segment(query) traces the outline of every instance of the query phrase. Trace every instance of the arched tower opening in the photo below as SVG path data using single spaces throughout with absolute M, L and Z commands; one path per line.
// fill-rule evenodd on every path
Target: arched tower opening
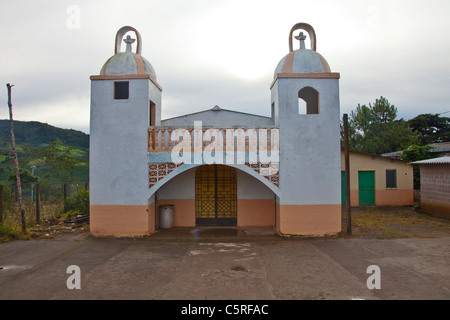
M 319 114 L 319 92 L 313 88 L 311 87 L 304 87 L 298 92 L 299 106 L 299 114 Z

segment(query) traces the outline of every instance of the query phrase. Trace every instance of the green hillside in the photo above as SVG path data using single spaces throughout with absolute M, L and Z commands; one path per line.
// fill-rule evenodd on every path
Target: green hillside
M 88 150 L 89 146 L 89 135 L 82 132 L 71 129 L 64 129 L 55 127 L 48 124 L 34 121 L 27 122 L 25 121 L 14 121 L 14 127 L 15 141 L 17 145 L 22 144 L 28 144 L 32 146 L 39 146 L 43 144 L 49 144 L 59 139 L 64 145 L 77 147 L 78 148 Z M 10 120 L 0 120 L 0 141 L 6 141 L 11 142 L 10 129 Z
M 64 129 L 55 127 L 47 124 L 34 121 L 29 122 L 19 121 L 14 121 L 14 129 L 15 139 L 19 160 L 19 166 L 30 171 L 32 165 L 36 166 L 35 171 L 35 175 L 39 177 L 41 181 L 46 180 L 52 182 L 61 182 L 61 178 L 56 177 L 51 171 L 48 166 L 48 161 L 39 153 L 42 149 L 50 145 L 56 141 L 59 141 L 58 148 L 59 152 L 63 153 L 70 150 L 70 157 L 74 159 L 74 164 L 70 173 L 67 174 L 63 182 L 70 181 L 88 181 L 89 175 L 89 135 L 82 132 L 71 129 Z M 0 183 L 8 184 L 12 183 L 8 178 L 9 174 L 14 170 L 14 159 L 11 145 L 10 126 L 9 120 L 0 120 Z

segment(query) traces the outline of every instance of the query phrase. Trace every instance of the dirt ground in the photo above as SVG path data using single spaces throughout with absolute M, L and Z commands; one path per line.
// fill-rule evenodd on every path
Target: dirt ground
M 448 237 L 450 234 L 450 219 L 441 218 L 422 212 L 418 209 L 413 207 L 359 207 L 351 209 L 352 232 L 350 237 L 385 239 L 410 238 L 431 238 Z M 347 212 L 343 210 L 342 231 L 341 236 L 348 237 L 346 230 Z

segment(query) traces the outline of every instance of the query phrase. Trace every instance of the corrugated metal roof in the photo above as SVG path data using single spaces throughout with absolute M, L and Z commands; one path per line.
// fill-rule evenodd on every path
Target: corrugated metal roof
M 424 160 L 412 162 L 412 164 L 450 164 L 450 156 L 445 156 L 441 157 Z

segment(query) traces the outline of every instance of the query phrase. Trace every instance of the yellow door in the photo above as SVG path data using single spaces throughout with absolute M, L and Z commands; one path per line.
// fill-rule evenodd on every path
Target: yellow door
M 196 207 L 196 225 L 236 225 L 237 221 L 237 196 L 236 169 L 234 168 L 222 165 L 206 165 L 198 168 L 196 172 L 196 195 L 195 199 Z

